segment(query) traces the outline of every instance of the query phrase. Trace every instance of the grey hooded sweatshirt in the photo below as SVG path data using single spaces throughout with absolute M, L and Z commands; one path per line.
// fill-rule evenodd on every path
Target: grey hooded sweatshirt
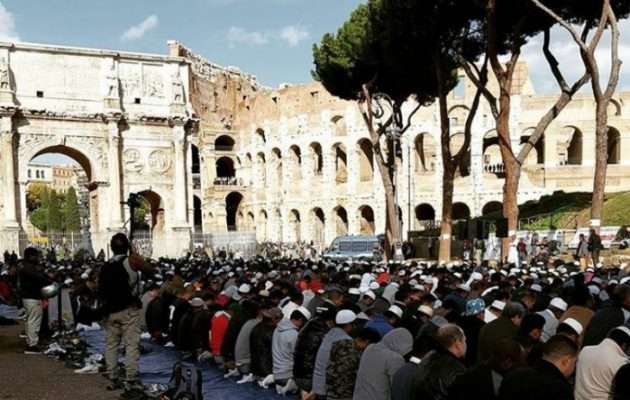
M 387 333 L 379 343 L 369 345 L 363 353 L 360 364 L 355 385 L 353 399 L 356 400 L 391 400 L 391 386 L 394 375 L 399 369 L 405 365 L 404 355 L 412 351 L 413 343 L 413 337 L 407 329 L 402 328 L 398 328 Z
M 261 320 L 256 319 L 250 319 L 244 324 L 239 333 L 237 339 L 235 347 L 235 360 L 238 365 L 243 365 L 250 364 L 251 360 L 250 345 L 250 339 L 251 333 L 254 328 Z
M 293 375 L 294 353 L 298 335 L 298 329 L 291 320 L 283 319 L 278 324 L 273 334 L 272 341 L 273 374 L 276 381 L 290 379 Z

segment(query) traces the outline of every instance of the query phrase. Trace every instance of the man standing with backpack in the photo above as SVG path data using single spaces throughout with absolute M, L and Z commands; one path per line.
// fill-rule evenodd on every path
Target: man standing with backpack
M 138 380 L 139 346 L 141 329 L 140 325 L 142 304 L 140 300 L 141 289 L 139 271 L 141 262 L 137 260 L 130 260 L 128 254 L 130 250 L 130 244 L 128 238 L 121 232 L 112 237 L 110 245 L 114 255 L 101 269 L 99 279 L 99 296 L 103 313 L 106 338 L 106 352 L 105 356 L 109 378 L 114 382 L 108 389 L 117 389 L 121 388 L 130 389 L 137 386 Z M 117 382 L 117 378 L 115 374 L 118 358 L 119 346 L 123 341 L 125 345 L 126 367 L 126 375 L 123 386 Z

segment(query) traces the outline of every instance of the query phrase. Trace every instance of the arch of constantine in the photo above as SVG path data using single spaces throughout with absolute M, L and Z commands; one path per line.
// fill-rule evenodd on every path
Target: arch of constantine
M 91 230 L 95 251 L 101 249 L 111 233 L 125 228 L 129 210 L 121 204 L 131 192 L 142 193 L 151 204 L 154 255 L 179 255 L 201 236 L 229 232 L 255 232 L 257 241 L 312 241 L 326 247 L 337 235 L 383 233 L 385 222 L 384 195 L 367 133 L 355 103 L 335 99 L 316 83 L 270 89 L 236 68 L 217 66 L 176 42 L 169 42 L 169 55 L 163 56 L 24 44 L 0 44 L 0 165 L 2 190 L 0 222 L 3 242 L 16 246 L 25 221 L 26 166 L 33 157 L 50 151 L 65 153 L 83 166 L 89 179 Z M 530 155 L 523 172 L 519 201 L 524 202 L 557 191 L 591 191 L 594 165 L 594 105 L 591 95 L 578 95 L 552 125 Z M 421 108 L 403 137 L 397 159 L 398 202 L 405 232 L 420 229 L 441 219 L 441 162 L 437 106 Z M 454 219 L 476 216 L 501 209 L 503 169 L 490 111 L 483 101 L 474 124 L 470 153 L 455 182 Z M 608 191 L 630 190 L 630 93 L 618 93 L 610 109 Z M 555 96 L 536 96 L 525 63 L 518 66 L 512 118 L 514 149 L 526 142 L 539 119 L 555 100 Z M 451 95 L 452 148 L 456 151 L 463 141 L 463 126 L 475 91 L 466 79 Z

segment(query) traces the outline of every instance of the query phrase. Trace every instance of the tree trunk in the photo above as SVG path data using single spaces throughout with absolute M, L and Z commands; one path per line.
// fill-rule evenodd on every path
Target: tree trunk
M 608 159 L 608 116 L 607 111 L 608 101 L 602 100 L 598 100 L 596 107 L 596 152 L 595 169 L 592 198 L 591 213 L 591 226 L 598 231 L 603 217 L 603 209 Z
M 442 213 L 438 260 L 441 263 L 450 261 L 451 255 L 452 227 L 452 212 L 454 183 L 454 168 L 451 168 L 451 162 L 450 158 L 444 162 L 443 175 L 442 209 Z

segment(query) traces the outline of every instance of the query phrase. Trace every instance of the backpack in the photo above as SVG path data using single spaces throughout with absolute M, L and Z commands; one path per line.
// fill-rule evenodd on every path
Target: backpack
M 202 378 L 201 373 L 194 365 L 185 365 L 180 362 L 176 362 L 173 367 L 171 378 L 169 382 L 169 389 L 166 394 L 166 398 L 170 400 L 203 400 L 202 389 Z

